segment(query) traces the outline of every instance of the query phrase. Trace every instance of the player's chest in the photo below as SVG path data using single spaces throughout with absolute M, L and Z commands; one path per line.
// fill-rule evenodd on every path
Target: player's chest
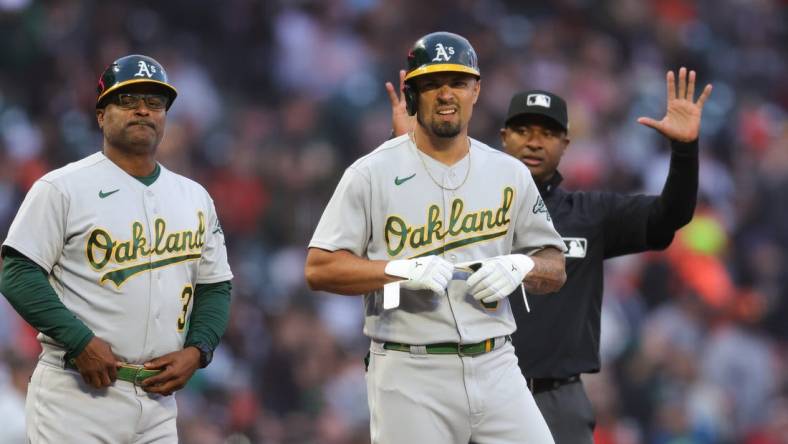
M 402 190 L 398 193 L 389 194 L 380 201 L 372 223 L 377 229 L 373 236 L 385 244 L 388 255 L 392 257 L 426 254 L 438 248 L 458 248 L 484 241 L 491 241 L 505 237 L 518 209 L 517 189 L 508 183 L 486 184 L 484 191 L 477 191 L 468 182 L 456 190 L 439 187 L 429 181 L 415 182 L 410 190 Z
M 432 220 L 458 221 L 476 213 L 499 210 L 509 214 L 517 204 L 519 191 L 512 181 L 504 178 L 474 175 L 451 171 L 430 174 L 422 168 L 394 168 L 382 175 L 373 186 L 373 217 L 401 217 L 418 224 L 425 224 Z

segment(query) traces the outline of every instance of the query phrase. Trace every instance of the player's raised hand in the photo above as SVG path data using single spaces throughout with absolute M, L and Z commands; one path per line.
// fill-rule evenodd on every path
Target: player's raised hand
M 405 134 L 415 128 L 415 117 L 408 115 L 406 102 L 403 91 L 406 71 L 401 69 L 399 72 L 400 81 L 398 94 L 391 82 L 386 82 L 385 86 L 390 100 L 392 112 L 392 129 L 395 137 Z
M 94 336 L 83 350 L 74 360 L 74 364 L 77 368 L 86 383 L 96 388 L 102 388 L 111 385 L 116 379 L 118 367 L 121 363 L 113 353 L 109 344 L 101 339 Z
M 676 82 L 674 72 L 669 70 L 666 76 L 667 90 L 667 108 L 666 115 L 659 121 L 646 117 L 637 118 L 638 123 L 654 128 L 669 139 L 681 142 L 690 142 L 697 139 L 699 135 L 702 109 L 712 90 L 711 84 L 705 86 L 697 101 L 694 101 L 696 74 L 694 70 L 687 72 L 686 67 L 681 67 L 678 76 L 678 86 Z
M 149 393 L 157 393 L 166 396 L 173 394 L 174 392 L 183 388 L 194 373 L 199 368 L 200 360 L 200 353 L 198 349 L 194 347 L 187 347 L 182 350 L 166 354 L 162 356 L 145 363 L 145 368 L 149 370 L 162 370 L 162 372 L 146 379 L 141 383 L 143 390 Z

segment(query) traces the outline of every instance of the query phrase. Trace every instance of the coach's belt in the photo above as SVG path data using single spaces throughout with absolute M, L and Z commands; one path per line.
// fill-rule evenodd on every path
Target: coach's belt
M 116 379 L 128 382 L 139 386 L 145 380 L 155 375 L 159 374 L 162 370 L 151 370 L 147 369 L 142 365 L 128 364 L 124 363 L 117 368 Z M 78 370 L 73 362 L 69 362 L 64 367 L 74 370 Z
M 511 337 L 509 335 L 495 338 L 490 338 L 478 343 L 470 344 L 448 343 L 441 343 L 422 345 L 413 345 L 401 343 L 387 342 L 383 343 L 383 348 L 389 350 L 415 353 L 419 352 L 429 354 L 456 354 L 462 356 L 474 356 L 486 353 L 496 349 L 496 343 L 499 347 L 505 343 L 511 341 Z
M 141 365 L 123 364 L 117 368 L 117 379 L 132 383 L 132 384 L 139 385 L 145 380 L 162 372 L 159 370 L 150 370 Z
M 564 385 L 575 383 L 580 381 L 580 375 L 574 375 L 566 378 L 526 378 L 527 385 L 533 394 L 535 394 L 556 389 Z

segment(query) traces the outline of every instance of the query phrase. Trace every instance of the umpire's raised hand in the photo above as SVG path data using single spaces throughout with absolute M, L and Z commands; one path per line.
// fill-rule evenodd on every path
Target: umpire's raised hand
M 697 101 L 693 101 L 695 89 L 696 75 L 694 70 L 689 71 L 689 76 L 685 67 L 680 67 L 677 87 L 674 72 L 669 70 L 666 75 L 667 91 L 667 108 L 666 115 L 659 121 L 646 117 L 639 117 L 636 122 L 655 129 L 669 139 L 684 143 L 696 140 L 699 134 L 702 111 L 704 104 L 710 95 L 712 90 L 711 84 L 706 85 Z

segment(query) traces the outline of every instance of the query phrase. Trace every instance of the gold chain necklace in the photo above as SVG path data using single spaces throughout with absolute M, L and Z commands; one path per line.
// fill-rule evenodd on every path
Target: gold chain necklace
M 454 191 L 458 189 L 464 185 L 468 178 L 471 168 L 471 148 L 470 139 L 468 139 L 468 164 L 465 176 L 462 182 L 457 186 L 452 188 L 446 187 L 437 181 L 432 175 L 423 157 L 427 155 L 423 154 L 416 143 L 415 138 L 413 132 L 409 132 L 408 135 L 414 146 L 416 148 L 417 154 L 425 170 L 432 181 L 439 187 L 444 190 L 450 191 Z

